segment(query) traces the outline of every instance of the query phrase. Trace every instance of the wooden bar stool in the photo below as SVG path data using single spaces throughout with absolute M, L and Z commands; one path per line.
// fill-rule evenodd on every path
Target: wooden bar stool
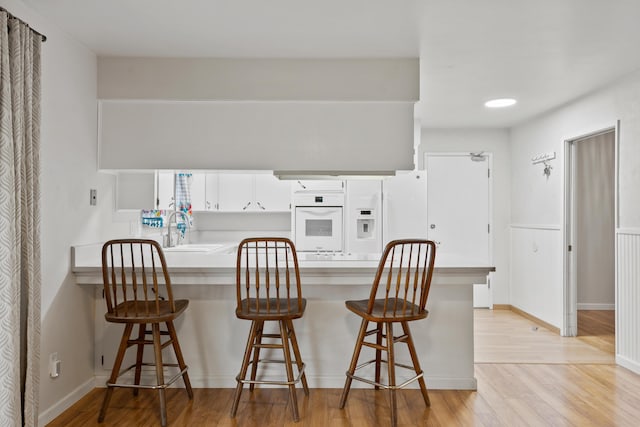
M 387 244 L 381 258 L 368 300 L 346 301 L 346 307 L 363 319 L 360 329 L 340 402 L 341 410 L 345 406 L 352 381 L 357 380 L 373 385 L 376 389 L 384 388 L 389 390 L 390 401 L 391 425 L 395 427 L 397 423 L 397 414 L 396 391 L 417 380 L 419 384 L 426 406 L 430 406 L 430 401 L 408 322 L 426 318 L 429 312 L 425 309 L 432 276 L 436 249 L 434 241 L 411 239 L 391 241 Z M 407 344 L 413 367 L 395 362 L 394 344 L 399 342 Z M 414 371 L 416 375 L 397 386 L 395 372 L 396 366 Z M 354 375 L 356 370 L 375 363 L 375 376 L 374 380 Z M 358 360 L 363 346 L 375 349 L 375 358 L 358 366 Z M 388 384 L 381 383 L 381 363 L 387 363 Z M 395 336 L 393 330 L 394 323 L 401 323 L 403 335 Z M 377 326 L 371 330 L 367 330 L 369 322 L 374 322 Z M 387 360 L 382 359 L 382 351 L 387 352 Z M 370 336 L 375 336 L 375 342 L 367 341 Z
M 301 381 L 305 394 L 310 394 L 292 320 L 303 316 L 307 301 L 302 297 L 297 255 L 293 242 L 285 238 L 250 238 L 242 241 L 238 247 L 236 268 L 237 302 L 236 314 L 238 318 L 252 321 L 249 335 L 240 372 L 236 378 L 237 386 L 230 416 L 235 417 L 244 384 L 248 384 L 251 392 L 257 384 L 282 385 L 289 388 L 290 402 L 293 418 L 297 422 L 299 417 L 295 385 Z M 286 371 L 286 381 L 264 380 L 257 379 L 258 364 L 283 363 Z M 260 359 L 260 349 L 282 349 L 284 360 Z M 264 329 L 265 323 L 270 321 L 279 323 L 279 333 L 265 333 Z M 294 378 L 293 365 L 297 366 L 298 375 Z M 246 375 L 251 364 L 251 373 L 248 380 Z M 262 342 L 266 339 L 271 342 Z
M 98 421 L 103 422 L 115 387 L 131 387 L 135 396 L 140 388 L 159 390 L 161 426 L 167 426 L 165 389 L 182 376 L 189 398 L 193 399 L 193 393 L 173 321 L 184 312 L 188 305 L 188 300 L 174 300 L 169 276 L 164 255 L 161 247 L 155 240 L 134 239 L 110 240 L 104 244 L 102 250 L 102 266 L 105 298 L 107 306 L 106 321 L 116 323 L 123 323 L 125 327 L 104 398 Z M 141 385 L 142 366 L 155 366 L 156 385 Z M 137 346 L 136 363 L 122 371 L 120 370 L 127 348 Z M 178 364 L 163 364 L 162 348 L 172 345 Z M 155 359 L 155 363 L 143 363 L 144 345 L 153 345 Z M 117 383 L 119 377 L 135 368 L 133 383 Z M 166 382 L 164 378 L 164 367 L 177 367 L 179 372 Z M 137 338 L 130 339 L 135 324 L 139 326 Z M 160 323 L 166 324 L 167 331 L 160 331 Z M 163 344 L 161 336 L 169 337 Z M 163 291 L 159 288 L 162 284 L 166 287 Z M 149 334 L 153 335 L 151 339 L 145 338 Z M 166 298 L 160 295 L 166 291 Z

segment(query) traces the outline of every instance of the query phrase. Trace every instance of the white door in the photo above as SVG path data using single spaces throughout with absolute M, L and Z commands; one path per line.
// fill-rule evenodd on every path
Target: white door
M 490 251 L 489 186 L 490 182 L 489 157 L 485 155 L 471 156 L 468 152 L 458 154 L 426 154 L 425 159 L 427 175 L 427 204 L 428 238 L 438 243 L 437 258 L 461 265 L 487 265 L 491 262 Z M 490 283 L 474 285 L 474 307 L 491 307 Z

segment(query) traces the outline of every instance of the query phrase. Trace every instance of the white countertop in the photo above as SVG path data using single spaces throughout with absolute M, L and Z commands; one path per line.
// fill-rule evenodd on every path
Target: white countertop
M 193 244 L 175 248 L 164 249 L 165 258 L 174 283 L 205 284 L 231 284 L 235 281 L 236 243 L 219 243 L 215 244 Z M 305 284 L 330 284 L 334 281 L 327 276 L 340 276 L 339 281 L 348 284 L 370 284 L 373 273 L 377 268 L 381 254 L 355 254 L 345 253 L 325 254 L 298 252 L 299 268 L 305 275 Z M 79 284 L 101 284 L 101 253 L 102 243 L 79 245 L 71 247 L 71 267 Z M 488 273 L 495 270 L 493 266 L 469 264 L 454 257 L 436 255 L 435 276 L 452 275 L 450 274 L 471 276 L 479 278 L 473 283 L 484 283 Z

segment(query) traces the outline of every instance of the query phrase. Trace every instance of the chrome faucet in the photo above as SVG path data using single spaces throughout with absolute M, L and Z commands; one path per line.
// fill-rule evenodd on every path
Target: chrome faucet
M 166 240 L 163 242 L 165 243 L 164 247 L 172 247 L 177 245 L 180 239 L 179 234 L 177 236 L 175 244 L 172 243 L 172 235 L 171 231 L 172 217 L 176 224 L 176 229 L 178 229 L 177 225 L 177 220 L 176 215 L 181 215 L 185 223 L 186 228 L 189 229 L 190 227 L 190 223 L 187 214 L 182 211 L 174 211 L 169 214 L 167 221 L 167 235 L 165 236 Z

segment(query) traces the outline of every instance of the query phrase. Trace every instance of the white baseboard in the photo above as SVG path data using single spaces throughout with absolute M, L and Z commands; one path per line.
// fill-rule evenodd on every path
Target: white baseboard
M 95 377 L 88 380 L 83 384 L 78 387 L 62 399 L 50 407 L 40 413 L 38 419 L 38 426 L 41 427 L 49 423 L 96 387 L 96 380 Z
M 611 311 L 615 310 L 615 304 L 597 303 L 578 303 L 577 305 L 577 309 L 580 310 L 596 310 Z
M 640 375 L 640 363 L 631 360 L 626 358 L 623 356 L 616 354 L 616 363 L 621 366 L 634 372 L 635 373 Z

